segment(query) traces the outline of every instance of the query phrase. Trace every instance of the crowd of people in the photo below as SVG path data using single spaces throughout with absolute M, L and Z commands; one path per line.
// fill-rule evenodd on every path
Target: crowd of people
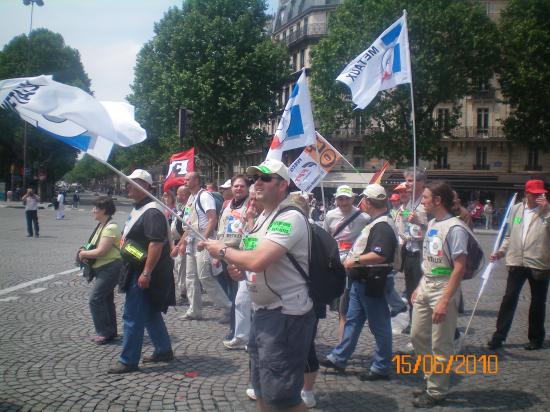
M 390 192 L 378 184 L 369 184 L 359 196 L 349 186 L 341 185 L 335 193 L 335 206 L 320 223 L 311 217 L 318 207 L 306 196 L 291 192 L 288 168 L 277 160 L 269 160 L 247 169 L 246 174 L 234 176 L 218 188 L 204 185 L 198 172 L 187 173 L 185 184 L 162 196 L 168 211 L 146 195 L 153 183 L 150 173 L 138 168 L 128 177 L 136 183 L 128 186 L 128 195 L 135 203 L 121 234 L 111 219 L 116 207 L 109 197 L 96 198 L 93 214 L 98 223 L 85 247 L 80 249 L 76 259 L 91 270 L 95 285 L 90 297 L 90 308 L 97 335 L 91 340 L 101 345 L 117 337 L 113 292 L 117 284 L 125 294 L 122 351 L 117 362 L 107 373 L 116 374 L 138 371 L 145 329 L 155 349 L 142 362 L 170 362 L 175 356 L 162 314 L 179 299 L 189 306 L 181 321 L 203 321 L 202 292 L 221 310 L 220 323 L 228 325 L 228 334 L 221 339 L 227 350 L 246 350 L 250 358 L 250 386 L 246 394 L 257 402 L 259 410 L 300 410 L 315 406 L 314 385 L 320 366 L 344 371 L 355 350 L 366 321 L 375 341 L 374 351 L 369 369 L 359 379 L 370 382 L 390 380 L 392 365 L 392 317 L 407 312 L 410 324 L 402 332 L 410 336 L 412 350 L 419 356 L 432 355 L 444 363 L 456 350 L 458 316 L 462 304 L 461 281 L 469 269 L 469 254 L 475 238 L 471 214 L 461 205 L 457 193 L 445 182 L 427 182 L 424 172 L 412 169 L 404 172 L 404 181 Z M 497 350 L 507 338 L 523 283 L 528 280 L 532 294 L 527 350 L 541 349 L 545 337 L 544 318 L 550 268 L 550 259 L 542 246 L 550 241 L 550 212 L 543 181 L 527 181 L 524 200 L 513 207 L 503 245 L 489 259 L 505 258 L 509 270 L 508 283 L 498 317 L 496 331 L 487 347 Z M 339 343 L 327 353 L 316 354 L 315 339 L 319 319 L 326 317 L 326 306 L 312 300 L 303 272 L 308 273 L 310 261 L 311 225 L 319 224 L 335 239 L 347 277 L 345 292 L 331 308 L 339 314 Z M 413 393 L 413 406 L 426 409 L 443 403 L 449 391 L 450 374 L 425 374 L 424 386 Z M 395 277 L 403 273 L 405 282 L 404 299 L 395 289 Z

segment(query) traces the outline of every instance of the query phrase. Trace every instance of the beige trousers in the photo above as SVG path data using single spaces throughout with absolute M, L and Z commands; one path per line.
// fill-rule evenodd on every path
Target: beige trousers
M 454 352 L 453 340 L 457 322 L 460 293 L 460 287 L 450 300 L 447 310 L 447 314 L 443 322 L 436 324 L 432 322 L 433 310 L 446 289 L 449 278 L 445 277 L 428 278 L 424 275 L 420 282 L 417 295 L 413 307 L 411 334 L 411 340 L 416 354 L 426 359 L 426 355 L 445 363 Z M 427 385 L 427 391 L 430 396 L 440 399 L 447 395 L 450 384 L 450 374 L 443 373 L 437 374 L 423 372 Z

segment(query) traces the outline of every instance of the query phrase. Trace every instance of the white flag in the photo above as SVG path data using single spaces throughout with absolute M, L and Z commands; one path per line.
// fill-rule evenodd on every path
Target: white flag
M 82 151 L 102 160 L 106 161 L 114 144 L 122 146 L 128 146 L 141 142 L 146 139 L 146 132 L 134 119 L 134 107 L 124 102 L 101 102 L 79 88 L 63 84 L 52 80 L 52 76 L 42 76 L 27 78 L 11 79 L 0 81 L 0 106 L 5 109 L 11 109 L 18 113 L 22 119 L 43 130 L 53 137 Z
M 342 155 L 322 136 L 316 132 L 317 149 L 314 145 L 307 146 L 296 160 L 289 166 L 289 175 L 299 189 L 305 192 L 309 192 L 319 184 L 339 161 L 342 159 Z
M 297 82 L 288 101 L 274 136 L 268 153 L 266 158 L 280 160 L 284 151 L 315 144 L 315 128 L 313 120 L 310 97 L 306 75 L 304 69 Z
M 378 37 L 371 46 L 349 63 L 336 80 L 344 83 L 351 89 L 352 99 L 359 109 L 363 109 L 372 101 L 379 91 L 389 89 L 401 84 L 411 82 L 410 54 L 409 50 L 406 12 L 404 11 L 403 16 L 395 22 Z

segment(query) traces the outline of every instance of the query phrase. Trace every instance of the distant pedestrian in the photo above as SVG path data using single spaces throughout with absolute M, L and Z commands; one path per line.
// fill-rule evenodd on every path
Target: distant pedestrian
M 492 204 L 491 200 L 487 200 L 486 203 L 483 208 L 483 214 L 485 218 L 485 227 L 487 230 L 492 228 L 492 224 L 494 208 Z
M 34 236 L 38 238 L 39 236 L 39 227 L 37 211 L 38 209 L 38 197 L 34 193 L 32 188 L 28 188 L 26 193 L 23 197 L 22 200 L 25 207 L 25 211 L 27 226 L 27 237 L 33 237 L 33 225 L 34 227 Z
M 95 283 L 89 299 L 90 310 L 97 335 L 92 338 L 93 343 L 104 344 L 114 339 L 117 335 L 117 323 L 114 299 L 114 288 L 118 283 L 122 266 L 122 262 L 119 250 L 120 232 L 116 223 L 111 221 L 116 209 L 114 202 L 108 196 L 100 196 L 95 201 L 92 210 L 94 217 L 99 223 L 96 227 L 85 249 L 78 250 L 78 259 L 88 264 L 92 270 L 88 282 L 95 278 Z
M 73 209 L 77 209 L 79 204 L 80 199 L 78 190 L 75 190 L 75 193 L 73 194 L 72 203 L 72 207 Z
M 57 204 L 56 215 L 56 220 L 59 220 L 64 218 L 65 217 L 64 213 L 64 209 L 65 193 L 61 191 L 60 191 L 57 196 L 56 200 Z

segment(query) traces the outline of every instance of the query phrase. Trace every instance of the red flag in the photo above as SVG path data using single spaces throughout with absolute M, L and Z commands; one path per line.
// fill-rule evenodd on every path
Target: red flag
M 383 165 L 372 177 L 369 183 L 370 184 L 381 184 L 382 177 L 389 166 L 389 162 L 387 161 L 385 161 Z
M 188 172 L 194 171 L 194 148 L 189 149 L 189 150 L 172 155 L 170 159 L 170 163 L 167 175 L 164 184 L 164 191 L 168 191 L 171 187 L 177 187 L 186 183 L 185 176 Z

